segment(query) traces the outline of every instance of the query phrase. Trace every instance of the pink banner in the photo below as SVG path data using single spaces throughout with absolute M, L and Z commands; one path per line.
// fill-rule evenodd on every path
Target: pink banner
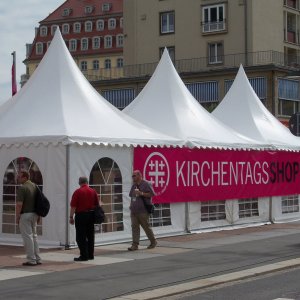
M 134 169 L 138 169 L 142 171 L 144 179 L 152 182 L 156 195 L 153 200 L 154 203 L 165 203 L 199 201 L 235 199 L 300 194 L 300 153 L 279 151 L 242 151 L 220 150 L 185 149 L 153 148 L 143 148 L 137 147 L 134 151 Z

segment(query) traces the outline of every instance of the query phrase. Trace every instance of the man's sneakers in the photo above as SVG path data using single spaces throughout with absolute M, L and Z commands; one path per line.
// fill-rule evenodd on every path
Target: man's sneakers
M 156 239 L 153 243 L 152 241 L 151 244 L 146 248 L 148 249 L 152 249 L 156 247 L 157 246 L 157 242 Z
M 138 250 L 138 246 L 137 245 L 133 245 L 127 249 L 129 250 L 127 251 L 134 251 Z

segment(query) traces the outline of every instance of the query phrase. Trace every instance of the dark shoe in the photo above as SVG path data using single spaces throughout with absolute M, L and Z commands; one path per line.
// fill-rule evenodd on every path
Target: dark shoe
M 129 250 L 127 251 L 134 251 L 138 250 L 138 246 L 137 245 L 133 245 L 127 249 Z
M 38 263 L 29 262 L 25 262 L 21 265 L 26 266 L 36 266 L 37 264 Z
M 87 259 L 89 260 L 94 260 L 94 256 L 92 256 Z
M 157 245 L 157 241 L 155 241 L 151 243 L 147 248 L 148 249 L 152 249 L 156 247 Z
M 40 261 L 41 260 L 37 261 L 36 262 L 37 265 L 41 265 L 43 263 Z
M 77 257 L 79 258 L 74 258 L 74 261 L 78 262 L 83 261 L 88 261 L 88 259 L 87 258 Z

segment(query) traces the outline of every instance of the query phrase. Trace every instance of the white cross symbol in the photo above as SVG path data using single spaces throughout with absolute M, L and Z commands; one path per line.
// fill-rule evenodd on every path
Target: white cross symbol
M 149 175 L 151 178 L 151 182 L 153 182 L 153 178 L 151 177 L 154 177 L 154 182 L 155 186 L 158 186 L 160 182 L 161 183 L 163 179 L 159 180 L 160 178 L 158 177 L 166 175 L 164 171 L 159 171 L 159 165 L 160 167 L 164 165 L 162 161 L 158 165 L 158 161 L 155 161 L 155 167 L 154 171 L 149 171 Z M 149 165 L 152 170 L 153 163 L 152 160 L 151 163 Z

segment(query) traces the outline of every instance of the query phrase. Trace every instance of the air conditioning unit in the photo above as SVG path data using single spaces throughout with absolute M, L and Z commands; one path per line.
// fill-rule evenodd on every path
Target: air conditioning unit
M 102 6 L 102 10 L 103 12 L 107 12 L 111 10 L 112 6 L 112 4 L 110 3 L 103 3 Z

